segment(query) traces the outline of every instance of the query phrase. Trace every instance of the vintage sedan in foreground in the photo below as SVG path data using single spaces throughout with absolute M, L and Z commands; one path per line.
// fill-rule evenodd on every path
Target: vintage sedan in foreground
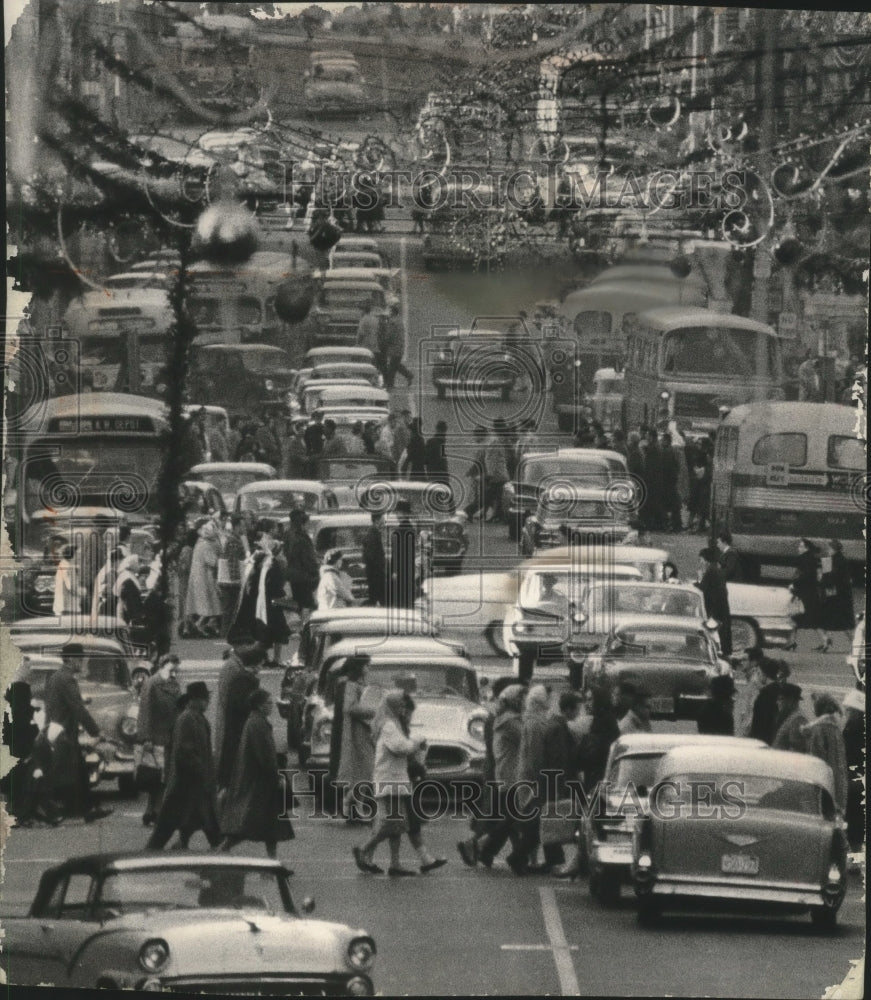
M 143 991 L 259 995 L 354 996 L 375 995 L 371 974 L 377 949 L 367 932 L 343 924 L 310 919 L 314 904 L 307 898 L 298 909 L 294 904 L 288 882 L 290 873 L 279 861 L 218 855 L 139 853 L 90 855 L 71 859 L 44 871 L 28 916 L 4 919 L 3 967 L 7 981 L 30 986 L 51 982 L 56 987 L 131 989 Z
M 731 665 L 721 658 L 714 634 L 716 623 L 710 622 L 710 628 L 695 618 L 684 618 L 661 615 L 649 616 L 638 615 L 630 622 L 614 630 L 606 642 L 603 651 L 588 657 L 583 672 L 583 686 L 585 690 L 598 686 L 616 690 L 622 680 L 633 680 L 649 692 L 651 715 L 655 718 L 695 718 L 701 704 L 708 698 L 711 679 L 721 675 L 731 675 Z
M 649 793 L 654 781 L 657 764 L 667 752 L 677 746 L 692 745 L 716 758 L 719 753 L 734 747 L 747 746 L 765 750 L 766 744 L 762 741 L 723 736 L 688 733 L 635 733 L 622 735 L 611 745 L 602 782 L 598 786 L 596 808 L 583 816 L 581 827 L 581 847 L 588 864 L 590 893 L 601 905 L 612 905 L 619 899 L 622 884 L 630 879 L 634 823 L 646 814 Z
M 395 687 L 401 677 L 417 705 L 412 721 L 412 733 L 427 740 L 426 765 L 429 778 L 447 785 L 456 781 L 481 781 L 485 757 L 484 728 L 487 712 L 480 704 L 476 672 L 461 647 L 432 637 L 370 635 L 347 638 L 331 646 L 322 661 L 317 684 L 305 709 L 311 720 L 309 771 L 327 771 L 332 730 L 334 690 L 338 674 L 348 657 L 363 653 L 370 656 L 366 686 L 361 703 L 376 710 L 384 694 Z
M 649 815 L 636 825 L 633 842 L 632 877 L 642 923 L 655 923 L 664 908 L 781 908 L 810 913 L 814 926 L 823 931 L 834 929 L 846 889 L 846 841 L 842 818 L 834 807 L 832 768 L 815 756 L 775 750 L 737 748 L 714 755 L 696 746 L 671 749 L 658 763 L 650 793 Z

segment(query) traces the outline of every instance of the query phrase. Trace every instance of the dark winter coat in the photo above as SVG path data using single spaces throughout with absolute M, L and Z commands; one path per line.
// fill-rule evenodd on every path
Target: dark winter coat
M 568 794 L 567 781 L 576 779 L 578 768 L 578 750 L 577 741 L 569 728 L 567 719 L 560 712 L 550 716 L 545 727 L 543 738 L 542 771 L 558 771 L 557 778 L 549 778 L 542 782 L 542 790 L 551 802 L 564 797 Z
M 242 734 L 248 714 L 247 699 L 260 685 L 256 674 L 248 670 L 244 669 L 231 678 L 227 687 L 227 698 L 223 721 L 223 737 L 218 761 L 217 776 L 218 786 L 223 788 L 229 785 L 240 749 Z
M 225 835 L 239 837 L 245 840 L 266 842 L 293 839 L 294 831 L 289 819 L 278 819 L 286 811 L 283 796 L 283 785 L 279 772 L 271 723 L 258 711 L 252 711 L 248 715 L 243 728 L 239 747 L 222 811 L 221 830 Z
M 700 734 L 723 735 L 734 736 L 734 717 L 732 707 L 728 702 L 716 701 L 711 699 L 703 703 L 699 710 L 697 718 L 697 729 Z
M 819 563 L 817 555 L 810 551 L 805 551 L 798 556 L 796 568 L 791 586 L 791 590 L 795 597 L 800 600 L 804 608 L 804 612 L 794 617 L 798 628 L 816 629 L 820 628 L 822 609 L 818 577 Z
M 720 622 L 719 633 L 722 654 L 726 657 L 731 656 L 732 650 L 730 612 L 726 580 L 722 571 L 719 566 L 709 565 L 703 574 L 701 581 L 697 584 L 703 595 L 706 616 L 712 618 Z
M 139 701 L 139 711 L 137 723 L 137 738 L 139 742 L 148 742 L 165 748 L 170 742 L 174 724 L 178 714 L 177 702 L 181 694 L 180 686 L 174 678 L 166 679 L 156 674 L 149 677 L 142 689 Z
M 589 794 L 599 781 L 604 779 L 607 760 L 612 744 L 620 736 L 618 720 L 612 712 L 593 717 L 590 728 L 581 739 L 579 749 L 579 763 L 584 775 L 584 788 Z
M 751 725 L 749 734 L 750 738 L 762 740 L 770 745 L 772 744 L 777 731 L 778 715 L 778 698 L 780 691 L 780 685 L 775 682 L 770 682 L 762 687 L 757 696 L 753 705 Z
M 285 556 L 287 564 L 287 576 L 289 580 L 293 599 L 303 608 L 313 609 L 315 605 L 314 595 L 319 583 L 320 575 L 320 566 L 313 542 L 304 529 L 293 527 L 288 533 L 285 545 Z
M 99 727 L 84 704 L 76 675 L 69 669 L 63 665 L 51 675 L 46 682 L 44 708 L 46 723 L 54 722 L 62 726 L 65 734 L 74 744 L 78 744 L 79 725 L 92 737 L 99 734 Z
M 167 770 L 167 781 L 159 822 L 170 817 L 175 827 L 190 833 L 201 830 L 217 830 L 216 792 L 210 728 L 208 721 L 202 713 L 193 707 L 187 707 L 179 716 L 173 729 L 172 744 Z
M 855 616 L 853 604 L 852 582 L 848 560 L 840 553 L 835 553 L 831 560 L 831 570 L 823 574 L 820 584 L 822 595 L 822 628 L 827 631 L 839 631 L 852 630 L 855 625 Z
M 367 529 L 362 542 L 362 556 L 366 574 L 369 604 L 385 605 L 386 600 L 387 564 L 385 549 L 380 531 L 373 525 Z

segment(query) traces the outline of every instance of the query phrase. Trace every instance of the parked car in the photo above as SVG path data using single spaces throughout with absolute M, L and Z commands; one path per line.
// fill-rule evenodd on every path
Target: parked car
M 372 300 L 376 302 L 376 314 L 386 317 L 388 307 L 385 291 L 377 281 L 356 279 L 347 281 L 335 281 L 324 285 L 319 291 L 310 311 L 311 343 L 317 345 L 335 342 L 351 345 L 355 343 L 359 322 Z
M 382 510 L 385 514 L 385 525 L 388 532 L 398 523 L 399 518 L 395 512 L 396 505 L 400 500 L 409 502 L 411 509 L 408 518 L 420 536 L 423 531 L 427 536 L 420 541 L 430 543 L 433 569 L 451 575 L 460 574 L 469 544 L 467 532 L 467 517 L 464 511 L 457 511 L 452 483 L 372 478 L 361 479 L 356 491 L 360 505 L 365 511 Z
M 313 52 L 303 85 L 303 105 L 306 115 L 316 117 L 329 114 L 343 116 L 358 116 L 372 106 L 372 102 L 358 64 L 354 58 L 337 58 L 327 55 L 316 58 Z
M 699 708 L 709 696 L 710 682 L 714 677 L 731 674 L 731 665 L 720 656 L 718 645 L 713 635 L 716 623 L 710 622 L 710 628 L 696 619 L 657 615 L 645 616 L 639 615 L 630 622 L 615 629 L 607 639 L 601 652 L 591 655 L 584 666 L 582 683 L 585 691 L 593 687 L 616 689 L 622 680 L 634 678 L 650 693 L 651 717 L 675 719 L 695 718 Z
M 310 514 L 336 511 L 343 507 L 357 507 L 353 491 L 345 487 L 328 485 L 310 480 L 298 479 L 277 479 L 251 483 L 241 488 L 236 495 L 235 512 L 249 515 L 256 519 L 263 518 L 280 519 L 289 518 L 290 511 L 296 508 L 304 509 Z
M 138 705 L 133 686 L 133 671 L 151 670 L 148 661 L 131 655 L 118 640 L 110 636 L 75 634 L 74 641 L 83 645 L 82 669 L 78 677 L 80 689 L 92 715 L 110 744 L 105 757 L 94 752 L 92 739 L 82 732 L 81 741 L 85 749 L 90 781 L 94 786 L 103 781 L 116 781 L 120 792 L 125 795 L 135 795 L 133 748 L 137 731 Z M 44 695 L 48 679 L 61 665 L 61 649 L 72 637 L 59 635 L 57 630 L 25 630 L 13 635 L 13 641 L 23 658 L 12 679 L 30 684 L 32 703 L 37 710 L 34 720 L 41 728 L 44 723 Z
M 288 870 L 277 860 L 209 854 L 136 853 L 83 855 L 46 869 L 41 878 L 27 917 L 4 918 L 3 969 L 17 984 L 31 986 L 49 982 L 58 987 L 219 994 L 353 996 L 375 994 L 371 974 L 377 948 L 370 934 L 343 924 L 309 919 L 315 904 L 307 898 L 297 909 L 290 894 Z
M 571 543 L 580 544 L 623 543 L 630 532 L 628 505 L 622 507 L 613 502 L 608 488 L 582 487 L 571 485 L 553 485 L 540 490 L 536 511 L 524 522 L 520 540 L 521 553 L 525 557 L 531 557 L 540 551 Z
M 199 464 L 191 468 L 188 473 L 188 480 L 201 481 L 210 484 L 220 492 L 226 509 L 233 508 L 236 494 L 241 487 L 253 482 L 259 482 L 276 479 L 276 471 L 270 464 L 255 462 L 208 462 Z
M 658 763 L 667 752 L 677 746 L 693 746 L 714 755 L 731 748 L 746 746 L 764 749 L 767 745 L 763 741 L 692 733 L 635 733 L 620 736 L 611 746 L 602 781 L 594 791 L 596 807 L 582 816 L 580 838 L 582 851 L 588 865 L 590 894 L 602 905 L 613 905 L 619 898 L 622 885 L 629 881 L 632 857 L 633 830 L 636 821 L 645 814 Z
M 580 448 L 562 448 L 555 451 L 528 453 L 523 456 L 518 464 L 514 479 L 506 483 L 503 492 L 503 506 L 508 523 L 509 540 L 519 539 L 526 518 L 536 510 L 541 492 L 549 486 L 570 486 L 607 488 L 612 482 L 628 478 L 625 459 L 619 453 L 604 450 Z
M 377 708 L 384 694 L 395 686 L 396 678 L 403 676 L 417 706 L 412 722 L 412 733 L 427 740 L 426 766 L 429 778 L 447 784 L 462 780 L 480 781 L 483 773 L 485 751 L 483 726 L 488 712 L 480 705 L 476 671 L 461 648 L 432 637 L 373 636 L 370 650 L 362 637 L 352 637 L 333 644 L 323 659 L 316 687 L 304 712 L 311 719 L 310 748 L 307 765 L 310 772 L 324 772 L 328 768 L 335 679 L 346 658 L 365 651 L 370 657 L 362 705 Z
M 399 613 L 380 607 L 361 607 L 320 609 L 313 612 L 303 626 L 298 648 L 282 679 L 281 692 L 277 705 L 280 714 L 287 722 L 287 746 L 297 751 L 300 766 L 305 766 L 310 750 L 312 723 L 311 714 L 317 702 L 307 700 L 315 690 L 323 660 L 333 645 L 351 637 L 359 637 L 362 643 L 371 643 L 375 637 L 405 636 L 412 635 L 436 636 L 438 632 L 419 614 L 411 611 Z M 305 711 L 308 703 L 312 711 Z
M 659 925 L 663 908 L 692 906 L 767 908 L 809 912 L 814 926 L 823 931 L 834 929 L 846 889 L 846 840 L 842 820 L 833 803 L 833 776 L 830 766 L 815 756 L 770 749 L 737 748 L 712 754 L 701 747 L 687 746 L 670 750 L 657 764 L 650 793 L 650 813 L 636 825 L 633 841 L 632 878 L 641 923 Z M 712 808 L 699 809 L 698 790 L 701 785 Z

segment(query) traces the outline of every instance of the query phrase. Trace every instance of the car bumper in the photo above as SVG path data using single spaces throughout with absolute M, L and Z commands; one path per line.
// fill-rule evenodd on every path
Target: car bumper
M 433 375 L 433 383 L 436 387 L 454 390 L 472 390 L 490 392 L 500 391 L 513 387 L 515 378 L 474 380 L 466 379 L 460 379 L 447 376 Z
M 686 876 L 657 877 L 649 884 L 635 882 L 636 893 L 643 896 L 687 897 L 717 900 L 730 900 L 810 907 L 824 906 L 836 910 L 843 900 L 844 890 L 835 895 L 824 893 L 819 885 L 804 884 L 768 885 L 760 884 L 754 880 L 721 879 L 697 879 Z
M 630 872 L 632 859 L 632 842 L 630 837 L 624 842 L 611 843 L 596 841 L 591 845 L 589 856 L 590 864 L 615 870 L 619 869 L 628 877 Z
M 284 974 L 269 976 L 254 974 L 247 976 L 213 976 L 169 978 L 152 977 L 147 980 L 148 986 L 137 984 L 138 988 L 158 992 L 172 992 L 222 994 L 249 996 L 329 996 L 374 995 L 375 989 L 369 976 L 327 973 L 298 975 Z M 351 980 L 360 985 L 351 992 Z
M 791 623 L 787 624 L 782 622 L 768 624 L 761 621 L 758 624 L 763 646 L 770 647 L 790 648 L 796 644 L 796 627 Z

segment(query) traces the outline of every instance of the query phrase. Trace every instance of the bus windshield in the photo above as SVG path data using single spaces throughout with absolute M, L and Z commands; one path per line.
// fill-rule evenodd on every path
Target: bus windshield
M 117 337 L 87 337 L 82 341 L 82 361 L 105 365 L 120 365 L 127 355 L 122 340 Z M 157 334 L 150 336 L 141 335 L 138 339 L 139 358 L 141 363 L 160 363 L 166 361 L 166 350 L 167 338 L 165 334 Z
M 163 451 L 159 434 L 150 437 L 117 435 L 109 437 L 87 434 L 75 436 L 43 437 L 30 446 L 25 489 L 25 508 L 28 514 L 46 508 L 71 505 L 117 506 L 123 502 L 125 511 L 149 510 L 157 496 L 157 482 L 161 468 Z M 75 503 L 69 504 L 60 496 L 61 491 Z
M 721 377 L 751 377 L 776 378 L 776 343 L 774 338 L 752 330 L 702 327 L 689 327 L 667 333 L 664 339 L 663 372 L 668 373 L 698 375 L 715 375 Z

